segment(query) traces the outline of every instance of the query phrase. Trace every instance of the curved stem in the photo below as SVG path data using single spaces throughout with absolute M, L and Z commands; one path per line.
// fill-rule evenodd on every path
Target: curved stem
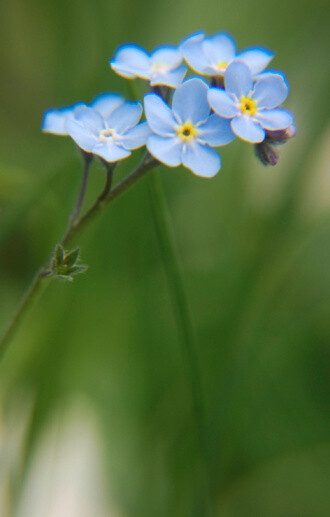
M 73 221 L 69 226 L 65 234 L 59 242 L 62 246 L 66 246 L 82 229 L 111 203 L 122 194 L 140 178 L 152 168 L 159 164 L 147 154 L 146 154 L 138 166 L 127 176 L 111 191 L 111 183 L 113 167 L 108 171 L 106 183 L 104 190 L 91 207 L 82 217 Z M 43 266 L 36 273 L 30 285 L 24 293 L 12 318 L 0 339 L 0 359 L 2 358 L 14 334 L 34 299 L 39 291 L 44 280 L 49 277 L 49 264 L 53 255 L 52 253 Z
M 189 378 L 191 387 L 193 405 L 196 423 L 198 444 L 203 470 L 202 477 L 204 497 L 204 515 L 210 512 L 209 491 L 209 485 L 208 480 L 209 474 L 207 436 L 205 426 L 205 419 L 202 386 L 196 351 L 196 338 L 185 288 L 173 231 L 169 212 L 159 175 L 155 173 L 148 177 L 150 198 L 155 225 L 167 278 L 168 285 L 178 329 L 180 333 L 183 352 L 186 358 Z
M 0 344 L 0 360 L 1 360 L 9 344 L 12 337 L 19 325 L 28 308 L 41 292 L 41 287 L 46 284 L 42 284 L 41 280 L 46 278 L 45 270 L 42 266 L 35 275 L 30 285 L 24 294 L 20 301 L 16 310 L 5 331 L 1 337 Z
M 69 222 L 69 228 L 79 216 L 82 207 L 86 192 L 89 174 L 90 166 L 94 155 L 82 151 L 82 153 L 84 164 L 83 174 L 82 181 L 81 185 L 76 204 L 72 212 Z
M 90 208 L 69 230 L 62 239 L 61 244 L 65 246 L 79 233 L 81 232 L 83 228 L 93 220 L 97 214 L 101 212 L 107 206 L 134 184 L 150 170 L 158 165 L 158 162 L 146 154 L 137 167 L 118 184 L 113 188 L 107 196 L 100 195 Z
M 112 185 L 113 173 L 116 164 L 107 164 L 105 165 L 106 171 L 106 182 L 103 190 L 98 199 L 101 201 L 106 198 L 107 198 L 111 190 Z

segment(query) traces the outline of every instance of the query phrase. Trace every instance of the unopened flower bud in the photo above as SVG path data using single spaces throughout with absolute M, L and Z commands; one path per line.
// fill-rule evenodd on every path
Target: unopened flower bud
M 291 124 L 288 128 L 282 130 L 272 131 L 267 131 L 267 132 L 265 140 L 269 143 L 277 145 L 286 143 L 287 141 L 295 136 L 297 132 L 297 128 L 295 124 Z
M 278 163 L 279 156 L 275 148 L 265 140 L 261 143 L 255 145 L 255 152 L 257 157 L 263 164 L 264 165 L 269 165 L 274 166 Z

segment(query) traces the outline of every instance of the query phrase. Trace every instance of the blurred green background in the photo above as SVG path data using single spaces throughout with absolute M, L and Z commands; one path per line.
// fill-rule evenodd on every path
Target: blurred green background
M 282 149 L 277 168 L 265 168 L 254 158 L 252 147 L 238 140 L 222 150 L 223 168 L 213 181 L 200 180 L 183 169 L 161 170 L 197 337 L 198 356 L 203 386 L 209 459 L 208 482 L 214 515 L 222 517 L 329 517 L 330 425 L 329 409 L 330 275 L 329 67 L 329 3 L 325 0 L 278 0 L 272 3 L 261 0 L 188 0 L 159 2 L 124 0 L 13 0 L 0 6 L 0 323 L 2 329 L 36 268 L 43 262 L 63 232 L 77 191 L 81 172 L 80 159 L 70 140 L 40 133 L 43 110 L 81 100 L 88 102 L 103 90 L 127 93 L 125 81 L 111 72 L 107 63 L 118 45 L 132 40 L 150 49 L 162 43 L 176 43 L 195 30 L 231 32 L 240 49 L 254 45 L 266 46 L 277 52 L 272 66 L 286 72 L 292 91 L 285 106 L 295 112 L 299 135 Z M 91 269 L 72 284 L 53 282 L 25 319 L 0 366 L 0 514 L 5 517 L 201 516 L 201 466 L 197 449 L 190 384 L 153 219 L 146 178 L 119 200 L 79 240 L 83 260 Z M 102 187 L 104 170 L 95 163 L 90 186 L 89 201 Z M 135 156 L 118 170 L 118 178 L 137 160 Z

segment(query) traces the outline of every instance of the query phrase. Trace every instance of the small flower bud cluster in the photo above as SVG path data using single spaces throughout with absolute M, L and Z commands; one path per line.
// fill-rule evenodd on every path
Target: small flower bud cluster
M 232 142 L 236 137 L 255 146 L 256 155 L 264 165 L 275 165 L 278 160 L 276 146 L 284 143 L 296 134 L 293 114 L 280 106 L 288 95 L 288 83 L 283 73 L 265 70 L 275 54 L 263 48 L 253 47 L 238 53 L 232 36 L 222 32 L 208 37 L 203 31 L 186 37 L 178 46 L 160 46 L 149 55 L 141 46 L 130 44 L 119 47 L 109 64 L 116 73 L 128 80 L 139 78 L 149 83 L 149 90 L 144 96 L 143 103 L 146 120 L 141 122 L 143 107 L 140 101 L 126 101 L 120 94 L 106 93 L 96 97 L 91 104 L 78 103 L 70 107 L 46 111 L 41 128 L 46 132 L 70 136 L 83 151 L 93 154 L 112 164 L 129 156 L 133 150 L 145 146 L 150 154 L 158 161 L 170 167 L 184 166 L 196 175 L 203 177 L 213 177 L 221 168 L 221 158 L 216 148 Z M 193 73 L 186 78 L 189 68 Z
M 54 277 L 71 282 L 73 281 L 75 276 L 79 274 L 85 273 L 87 269 L 87 265 L 79 264 L 80 252 L 79 247 L 71 251 L 65 251 L 61 244 L 57 244 L 50 264 L 50 268 L 46 276 L 50 276 Z

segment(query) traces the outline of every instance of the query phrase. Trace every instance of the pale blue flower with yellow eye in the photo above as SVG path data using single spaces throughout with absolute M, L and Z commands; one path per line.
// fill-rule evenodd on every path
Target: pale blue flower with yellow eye
M 70 106 L 57 109 L 50 109 L 45 112 L 42 123 L 42 131 L 48 133 L 64 136 L 68 136 L 66 125 L 66 121 L 74 117 L 74 113 L 76 109 L 82 106 L 88 106 L 81 101 Z M 98 113 L 106 118 L 109 117 L 112 111 L 124 103 L 124 96 L 114 93 L 102 93 L 93 99 L 89 106 L 95 109 Z
M 142 113 L 142 104 L 139 102 L 127 102 L 123 103 L 108 115 L 102 116 L 95 108 L 84 106 L 76 108 L 72 117 L 68 118 L 66 122 L 66 128 L 67 132 L 81 149 L 88 153 L 96 155 L 108 162 L 116 162 L 130 156 L 132 150 L 144 146 L 150 133 L 150 130 L 146 122 L 139 123 Z
M 181 50 L 174 46 L 162 46 L 155 49 L 150 55 L 140 46 L 131 44 L 127 44 L 120 47 L 116 52 L 114 58 L 109 62 L 115 72 L 125 78 L 129 79 L 140 78 L 149 81 L 151 86 L 163 85 L 171 88 L 175 88 L 182 83 L 187 70 L 186 66 L 183 62 L 183 58 Z
M 211 107 L 218 115 L 231 121 L 231 128 L 238 137 L 250 143 L 259 143 L 263 141 L 266 135 L 266 131 L 274 131 L 286 129 L 293 124 L 294 117 L 290 111 L 278 107 L 286 98 L 288 94 L 288 86 L 282 74 L 273 72 L 261 74 L 254 84 L 251 71 L 244 62 L 237 61 L 228 66 L 224 78 L 225 90 L 218 88 L 209 88 L 208 99 Z
M 171 108 L 155 93 L 148 93 L 144 98 L 144 103 L 147 122 L 153 133 L 149 137 L 147 141 L 147 148 L 151 155 L 161 162 L 171 167 L 175 167 L 182 164 L 197 175 L 206 178 L 214 176 L 221 167 L 221 160 L 219 155 L 213 147 L 224 145 L 232 141 L 235 137 L 230 126 L 230 121 L 211 113 L 207 98 L 208 86 L 201 78 L 192 78 L 187 80 L 174 91 Z
M 188 37 L 182 42 L 181 47 L 185 60 L 192 69 L 201 75 L 212 76 L 223 76 L 228 66 L 234 59 L 238 59 L 246 64 L 250 69 L 253 76 L 257 75 L 265 69 L 275 54 L 266 49 L 258 47 L 253 47 L 237 54 L 235 40 L 228 34 L 224 32 L 220 32 L 210 36 L 206 36 L 204 32 L 198 32 Z

